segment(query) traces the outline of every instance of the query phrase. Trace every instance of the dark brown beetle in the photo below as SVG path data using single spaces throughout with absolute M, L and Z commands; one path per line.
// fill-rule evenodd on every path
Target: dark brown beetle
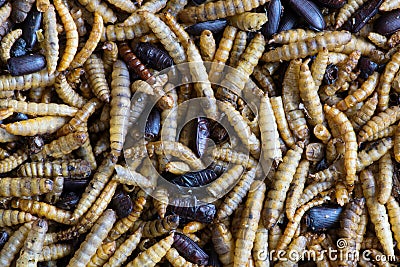
M 32 7 L 35 2 L 35 0 L 13 0 L 12 2 L 11 0 L 12 6 L 12 10 L 10 18 L 15 23 L 19 23 L 23 21 L 24 21 Z
M 206 253 L 209 255 L 209 259 L 207 264 L 206 267 L 222 267 L 222 265 L 219 260 L 218 255 L 213 248 L 213 246 L 212 245 L 208 246 L 206 244 L 205 249 Z
M 19 38 L 13 45 L 10 51 L 10 56 L 13 57 L 18 57 L 26 55 L 28 52 L 26 48 L 26 42 L 23 38 Z
M 65 178 L 64 180 L 64 184 L 63 184 L 65 192 L 66 191 L 81 191 L 85 189 L 85 188 L 89 183 L 89 179 L 75 179 Z
M 208 145 L 208 139 L 210 136 L 210 123 L 207 118 L 199 117 L 201 118 L 197 118 L 196 125 L 196 136 L 195 140 L 194 149 L 195 152 L 198 157 L 202 157 L 206 150 Z
M 37 36 L 36 32 L 40 29 L 42 17 L 42 12 L 40 12 L 35 8 L 37 7 L 33 7 L 31 11 L 30 11 L 23 24 L 22 29 L 22 37 L 26 42 L 26 46 L 30 51 L 34 47 L 37 41 Z
M 9 238 L 9 233 L 8 235 L 7 231 L 1 231 L 0 234 L 0 249 L 3 248 L 4 244 L 7 242 Z
M 158 138 L 161 126 L 161 115 L 158 109 L 154 108 L 153 108 L 148 117 L 146 122 L 145 129 L 145 135 L 144 133 L 145 140 L 150 142 L 153 141 Z
M 382 35 L 390 35 L 400 29 L 400 9 L 397 9 L 390 12 L 384 14 L 376 20 L 374 24 L 374 28 L 376 32 Z
M 360 71 L 360 77 L 364 79 L 366 79 L 376 71 L 378 67 L 378 64 L 365 57 L 361 57 L 359 60 L 358 65 L 358 67 Z
M 215 180 L 218 176 L 217 175 L 213 170 L 209 169 L 205 169 L 197 172 L 190 172 L 172 179 L 170 182 L 174 184 L 186 187 L 196 187 L 203 186 L 210 183 Z
M 19 76 L 29 74 L 40 71 L 46 67 L 46 61 L 44 56 L 39 54 L 34 54 L 36 55 L 27 55 L 19 57 L 10 58 L 7 62 L 7 66 L 9 71 L 12 76 Z
M 167 208 L 168 212 L 179 215 L 180 217 L 201 222 L 207 223 L 211 223 L 215 217 L 216 209 L 215 204 L 201 202 L 193 198 L 181 198 L 177 199 L 174 199 Z
M 293 28 L 297 24 L 298 20 L 298 16 L 288 7 L 286 8 L 285 8 L 279 25 L 278 32 L 289 30 Z
M 273 34 L 277 33 L 283 9 L 282 5 L 280 0 L 271 0 L 269 3 L 267 12 L 268 22 L 263 26 L 261 31 L 266 38 L 270 38 Z
M 311 208 L 307 213 L 306 218 L 306 223 L 307 227 L 313 231 L 322 231 L 328 229 L 338 228 L 340 225 L 339 220 L 341 213 L 343 209 L 341 206 L 337 205 L 332 206 L 322 205 L 324 206 L 319 206 Z
M 158 70 L 161 70 L 172 66 L 173 64 L 173 60 L 166 51 L 163 50 L 149 43 L 136 43 L 133 47 L 135 52 L 137 56 L 143 63 L 151 68 Z
M 198 246 L 194 241 L 187 236 L 183 234 L 176 232 L 174 236 L 174 241 L 173 246 L 184 258 L 193 263 L 200 265 L 204 265 L 208 263 L 209 256 L 205 253 L 203 249 Z
M 326 84 L 333 84 L 336 80 L 338 77 L 338 67 L 336 65 L 330 64 L 327 68 L 323 79 Z
M 340 8 L 348 1 L 344 0 L 315 0 L 315 2 L 322 6 L 336 9 Z
M 312 2 L 308 0 L 289 0 L 288 3 L 292 8 L 294 11 L 301 15 L 308 24 L 313 28 L 320 31 L 324 30 L 326 25 L 321 12 L 317 6 Z
M 225 19 L 218 19 L 220 20 L 209 21 L 198 23 L 190 26 L 185 29 L 188 33 L 192 35 L 199 36 L 203 30 L 209 30 L 214 34 L 216 34 L 224 30 L 224 29 L 227 25 L 227 20 Z
M 379 6 L 382 4 L 383 0 L 371 0 L 373 1 L 368 1 L 361 7 L 343 24 L 342 29 L 347 30 L 354 33 L 359 32 L 371 18 L 377 14 Z
M 60 198 L 60 200 L 54 205 L 57 206 L 59 208 L 66 210 L 73 210 L 79 202 L 80 196 L 74 192 L 69 192 L 65 194 L 63 193 Z
M 155 79 L 150 72 L 146 67 L 136 56 L 132 51 L 128 44 L 125 42 L 123 42 L 118 45 L 119 54 L 123 59 L 128 66 L 128 68 L 132 70 L 137 73 L 140 77 L 142 79 L 146 81 L 150 79 L 149 83 L 152 84 L 155 82 Z
M 118 217 L 120 218 L 124 218 L 128 216 L 132 211 L 133 207 L 133 203 L 132 200 L 128 194 L 120 188 L 117 188 L 117 189 L 111 201 L 111 205 L 112 207 L 116 212 Z
M 219 123 L 218 122 L 214 122 L 211 127 L 210 134 L 210 138 L 217 144 L 219 144 L 225 141 L 228 137 L 228 133 L 226 129 Z

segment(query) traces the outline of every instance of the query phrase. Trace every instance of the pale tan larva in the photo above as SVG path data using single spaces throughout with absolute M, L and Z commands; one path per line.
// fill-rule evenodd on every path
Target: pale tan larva
M 213 234 L 212 236 L 212 240 L 215 250 L 218 255 L 219 259 L 224 266 L 232 266 L 233 264 L 234 258 L 235 242 L 229 229 L 225 224 L 221 223 L 216 223 L 212 230 Z
M 84 67 L 85 71 L 88 77 L 88 81 L 91 89 L 96 96 L 96 97 L 105 102 L 110 102 L 110 90 L 105 76 L 105 72 L 101 58 L 94 54 L 92 54 L 86 62 L 85 60 Z
M 241 30 L 245 31 L 254 32 L 260 30 L 262 26 L 266 23 L 268 19 L 266 14 L 264 13 L 259 13 L 246 12 L 239 14 L 228 18 L 229 23 L 233 26 L 238 28 Z
M 351 0 L 343 6 L 339 11 L 336 19 L 336 23 L 335 28 L 337 29 L 341 27 L 348 18 L 350 18 L 353 13 L 361 6 L 366 2 L 368 2 L 365 0 Z
M 383 1 L 383 2 L 379 8 L 380 11 L 391 11 L 391 10 L 400 8 L 400 4 L 399 1 L 396 1 L 387 0 Z
M 203 59 L 203 61 L 212 61 L 214 57 L 216 50 L 216 45 L 214 37 L 212 32 L 208 30 L 205 30 L 201 33 L 200 38 L 200 45 L 199 43 L 200 51 L 201 55 Z
M 392 82 L 394 78 L 400 67 L 400 51 L 399 51 L 392 56 L 390 60 L 387 64 L 383 73 L 380 78 L 380 80 L 377 92 L 378 92 L 378 107 L 379 111 L 383 111 L 387 109 L 388 108 L 389 98 L 389 94 L 391 87 Z
M 19 252 L 22 247 L 23 247 L 25 239 L 27 238 L 28 234 L 32 227 L 32 222 L 28 223 L 25 223 L 14 232 L 6 243 L 1 251 L 0 256 L 0 261 L 1 265 L 6 266 L 10 266 L 12 261 L 13 261 Z
M 102 17 L 104 22 L 107 23 L 114 23 L 117 19 L 116 15 L 112 9 L 103 1 L 99 0 L 78 0 L 81 5 L 85 7 L 88 11 L 93 12 L 98 12 Z
M 43 17 L 43 25 L 45 40 L 44 38 L 45 55 L 47 63 L 47 69 L 50 74 L 54 73 L 56 69 L 59 53 L 59 42 L 57 29 L 56 16 L 55 10 L 54 6 L 50 4 L 49 8 L 44 12 Z
M 0 216 L 1 218 L 0 223 L 0 227 L 11 226 L 28 222 L 36 220 L 37 218 L 31 214 L 23 211 L 11 210 L 0 209 Z
M 285 114 L 281 95 L 276 97 L 271 97 L 270 99 L 271 105 L 279 132 L 281 137 L 284 141 L 288 147 L 292 147 L 294 145 L 295 141 L 291 131 L 288 124 Z M 264 123 L 259 123 L 262 128 Z M 262 110 L 264 109 L 260 109 L 260 115 Z M 260 119 L 261 121 L 261 116 Z
M 0 58 L 3 63 L 6 64 L 8 59 L 10 58 L 10 51 L 12 47 L 16 40 L 22 36 L 22 30 L 20 29 L 16 29 L 7 34 L 1 41 L 0 46 Z
M 57 260 L 66 256 L 72 253 L 73 251 L 73 246 L 70 244 L 65 244 L 57 243 L 59 244 L 54 244 L 43 246 L 43 247 L 38 258 L 38 262 L 51 261 Z

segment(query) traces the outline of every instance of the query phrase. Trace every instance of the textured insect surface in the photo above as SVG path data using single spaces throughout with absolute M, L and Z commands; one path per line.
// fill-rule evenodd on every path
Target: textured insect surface
M 78 108 L 82 108 L 85 103 L 86 103 L 86 99 L 79 95 L 72 87 L 68 82 L 67 79 L 64 74 L 60 73 L 56 78 L 55 87 L 56 91 L 59 96 L 65 103 Z
M 105 72 L 102 61 L 96 54 L 92 54 L 89 58 L 84 64 L 84 69 L 88 76 L 88 81 L 91 88 L 96 97 L 105 102 L 110 102 L 110 90 L 105 76 Z
M 329 229 L 333 228 L 334 229 L 339 227 L 339 218 L 342 212 L 342 207 L 338 206 L 322 206 L 318 207 L 314 207 L 310 209 L 307 213 L 306 218 L 306 222 L 307 226 L 313 231 L 320 231 L 325 229 Z
M 0 223 L 1 227 L 10 226 L 32 221 L 37 219 L 36 217 L 29 213 L 22 211 L 1 209 L 0 211 L 1 219 Z
M 60 259 L 72 253 L 73 251 L 73 246 L 70 244 L 53 244 L 49 245 L 44 245 L 42 249 L 38 258 L 38 262 L 48 261 L 52 261 Z
M 15 135 L 28 136 L 32 136 L 40 134 L 50 134 L 55 132 L 67 122 L 67 117 L 45 116 L 43 117 L 35 118 L 9 124 L 1 125 L 0 126 L 5 129 L 10 133 Z
M 20 251 L 24 244 L 24 242 L 28 235 L 32 227 L 32 223 L 25 223 L 15 231 L 14 232 L 6 243 L 1 251 L 0 258 L 0 263 L 5 265 L 3 266 L 10 266 L 12 261 L 14 260 L 18 253 Z
M 140 43 L 139 43 L 134 46 L 134 50 L 139 59 L 146 65 L 157 70 L 161 70 L 169 67 L 173 65 L 173 59 L 163 50 L 151 44 L 142 42 Z
M 293 217 L 298 206 L 298 202 L 300 198 L 304 188 L 306 179 L 308 172 L 310 163 L 306 160 L 302 160 L 297 168 L 290 186 L 286 202 L 286 213 L 287 217 L 291 220 Z
M 25 240 L 24 245 L 21 250 L 20 255 L 16 262 L 16 266 L 34 266 L 37 264 L 39 256 L 43 246 L 45 235 L 48 229 L 48 222 L 42 219 L 39 219 L 32 223 L 32 227 L 29 232 Z
M 173 247 L 185 258 L 191 262 L 201 265 L 207 264 L 209 256 L 191 239 L 185 235 L 180 233 L 175 233 Z
M 205 30 L 201 33 L 200 38 L 200 44 L 199 42 L 200 51 L 203 61 L 212 61 L 214 57 L 216 50 L 216 45 L 215 40 L 213 34 L 210 30 Z
M 35 0 L 17 0 L 12 2 L 12 6 L 11 19 L 14 23 L 19 23 L 23 21 L 24 21 L 32 7 L 35 2 Z
M 108 5 L 104 2 L 100 0 L 78 0 L 79 3 L 83 6 L 89 11 L 95 13 L 93 12 L 97 12 L 102 16 L 104 23 L 114 23 L 117 19 L 116 15 L 115 14 L 112 9 L 108 7 Z
M 390 60 L 387 64 L 384 71 L 381 75 L 377 92 L 378 92 L 378 110 L 383 111 L 387 109 L 388 108 L 389 98 L 389 93 L 391 88 L 391 84 L 394 78 L 400 67 L 400 51 L 399 51 L 392 56 Z
M 43 17 L 43 26 L 45 39 L 44 40 L 44 45 L 45 49 L 44 54 L 46 56 L 47 66 L 47 70 L 51 75 L 56 70 L 59 53 L 59 42 L 57 30 L 56 17 L 56 13 L 53 5 L 50 5 L 48 9 L 44 12 Z
M 282 163 L 278 166 L 278 170 L 275 174 L 275 178 L 267 195 L 265 202 L 265 206 L 263 210 L 263 222 L 265 227 L 269 229 L 275 225 L 281 212 L 282 211 L 287 192 L 295 174 L 298 165 L 303 151 L 303 147 L 296 145 L 294 149 L 290 149 L 284 157 Z
M 362 184 L 363 192 L 364 197 L 365 197 L 368 210 L 372 222 L 376 228 L 376 234 L 384 250 L 387 255 L 394 255 L 393 240 L 392 234 L 390 228 L 389 219 L 384 205 L 378 203 L 374 200 L 376 196 L 376 184 L 372 173 L 368 170 L 363 170 L 360 175 L 360 180 Z
M 22 30 L 20 29 L 16 29 L 7 34 L 1 41 L 0 46 L 0 58 L 3 63 L 7 63 L 8 59 L 10 59 L 10 52 L 13 45 L 16 41 L 16 40 L 22 36 Z
M 267 15 L 264 13 L 257 13 L 245 12 L 228 18 L 229 23 L 233 26 L 240 29 L 240 30 L 254 32 L 260 30 L 263 25 L 267 22 Z
M 38 195 L 50 192 L 53 186 L 53 182 L 51 180 L 42 178 L 0 178 L 0 183 L 1 187 L 0 194 L 2 196 L 13 196 L 17 197 L 28 196 Z
M 202 202 L 194 200 L 196 199 L 186 198 L 182 198 L 180 199 L 176 199 L 170 202 L 167 208 L 167 212 L 169 211 L 180 216 L 180 217 L 206 223 L 211 223 L 215 216 L 216 210 L 215 205 L 210 203 L 209 204 Z

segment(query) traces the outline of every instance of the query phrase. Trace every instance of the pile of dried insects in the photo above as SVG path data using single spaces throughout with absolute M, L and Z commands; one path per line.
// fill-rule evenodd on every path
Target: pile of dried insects
M 400 259 L 400 121 L 400 0 L 69 0 L 0 0 L 0 266 L 257 266 L 398 266 Z M 212 198 L 224 197 L 214 201 L 204 201 L 192 197 L 176 198 L 156 180 L 159 174 L 183 192 L 200 187 Z M 203 97 L 198 110 L 178 109 L 198 97 Z M 168 75 L 178 75 L 184 83 L 175 87 Z M 268 173 L 259 167 L 262 160 L 273 164 Z M 281 257 L 287 255 L 300 254 L 307 249 L 309 258 Z M 249 101 L 249 95 L 259 103 L 257 113 Z M 183 116 L 189 121 L 182 129 L 177 125 Z M 168 67 L 176 71 L 162 74 Z M 357 259 L 351 255 L 369 255 Z

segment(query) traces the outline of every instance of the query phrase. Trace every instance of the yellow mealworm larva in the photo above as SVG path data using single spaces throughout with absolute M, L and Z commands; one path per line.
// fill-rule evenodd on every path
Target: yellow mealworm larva
M 52 244 L 43 246 L 43 247 L 38 258 L 38 262 L 51 261 L 60 259 L 72 253 L 73 251 L 73 246 L 70 244 L 64 244 L 58 243 L 56 244 Z
M 123 21 L 122 25 L 126 26 L 129 25 L 137 25 L 142 23 L 140 23 L 141 21 L 140 12 L 148 12 L 154 14 L 161 10 L 163 8 L 164 8 L 167 2 L 166 0 L 152 0 L 148 1 L 143 5 L 135 12 L 132 13 L 128 18 Z
M 84 132 L 76 132 L 63 136 L 62 136 L 48 144 L 46 144 L 40 152 L 35 154 L 31 154 L 31 160 L 38 161 L 50 156 L 55 158 L 59 158 L 70 153 L 74 150 L 78 149 L 85 142 L 88 137 L 88 134 Z
M 362 185 L 364 197 L 366 198 L 366 202 L 368 210 L 371 220 L 375 226 L 376 234 L 381 244 L 386 255 L 394 255 L 393 240 L 392 234 L 390 230 L 389 218 L 388 217 L 385 206 L 375 201 L 376 197 L 376 190 L 375 186 L 376 184 L 372 172 L 368 170 L 363 170 L 360 175 L 360 180 Z
M 388 49 L 388 41 L 387 37 L 384 36 L 374 32 L 370 32 L 368 35 L 368 39 L 374 44 L 379 47 L 383 49 Z
M 167 12 L 171 14 L 172 16 L 176 17 L 179 12 L 187 5 L 188 1 L 186 0 L 171 0 L 169 1 L 168 1 L 164 9 L 163 8 L 163 13 Z
M 309 161 L 303 160 L 301 160 L 297 168 L 290 186 L 286 202 L 286 214 L 289 220 L 292 220 L 296 210 L 297 209 L 299 200 L 303 191 L 306 179 L 308 174 L 309 166 L 310 165 Z
M 104 239 L 105 239 L 113 224 L 116 220 L 116 215 L 114 211 L 110 210 L 106 210 L 100 218 L 96 222 L 92 228 L 90 232 L 86 237 L 84 242 L 80 245 L 79 249 L 75 252 L 74 256 L 70 261 L 68 265 L 69 267 L 76 266 L 76 267 L 81 266 L 86 266 L 89 262 L 91 258 L 96 252 L 97 247 L 99 247 Z
M 161 240 L 149 248 L 145 251 L 140 253 L 134 260 L 127 264 L 127 267 L 144 266 L 149 266 L 147 267 L 155 266 L 167 252 L 171 247 L 174 241 L 174 233 L 172 233 L 172 234 Z
M 115 241 L 107 243 L 104 243 L 98 247 L 96 252 L 92 257 L 89 263 L 85 266 L 90 267 L 99 267 L 104 265 L 112 254 L 115 252 L 116 247 L 116 243 Z
M 317 35 L 314 31 L 301 29 L 302 28 L 297 28 L 299 29 L 293 29 L 279 32 L 279 33 L 274 34 L 268 42 L 269 44 L 273 43 L 282 44 L 295 43 L 293 42 L 303 41 L 308 39 L 313 38 Z
M 28 196 L 39 195 L 47 193 L 51 191 L 53 187 L 53 181 L 48 179 L 42 178 L 0 178 L 0 196 L 12 196 L 17 197 Z
M 136 5 L 132 1 L 128 0 L 108 0 L 109 3 L 115 6 L 119 9 L 123 11 L 128 13 L 132 13 L 138 9 Z
M 110 122 L 110 140 L 111 154 L 114 162 L 116 162 L 122 150 L 125 138 L 128 128 L 128 119 L 130 104 L 131 93 L 130 90 L 130 81 L 128 68 L 124 62 L 117 60 L 114 64 L 113 68 L 111 86 L 111 108 L 110 113 L 111 117 Z
M 103 51 L 103 56 L 102 58 L 105 71 L 107 77 L 110 73 L 111 74 L 114 62 L 118 59 L 118 47 L 116 43 L 111 41 L 108 41 L 104 43 L 102 47 Z
M 357 171 L 358 172 L 362 170 L 370 165 L 374 162 L 378 160 L 393 147 L 394 143 L 393 139 L 390 137 L 386 138 L 383 138 L 379 140 L 374 142 L 366 149 L 359 151 L 356 165 Z
M 37 266 L 38 259 L 42 249 L 44 241 L 45 235 L 48 229 L 48 222 L 42 219 L 39 219 L 32 223 L 32 227 L 29 232 L 20 253 L 20 255 L 16 262 L 16 267 L 30 267 Z
M 287 192 L 292 181 L 300 160 L 303 150 L 303 145 L 301 142 L 300 145 L 296 145 L 294 148 L 289 150 L 283 158 L 283 162 L 278 166 L 278 170 L 275 174 L 275 178 L 272 183 L 271 187 L 265 200 L 265 207 L 263 210 L 263 222 L 265 227 L 269 229 L 275 225 L 282 211 Z
M 28 223 L 26 223 L 20 227 L 11 235 L 9 239 L 5 244 L 0 254 L 0 264 L 3 266 L 11 266 L 11 264 L 15 257 L 19 252 L 22 247 L 23 247 L 25 239 L 26 239 L 29 232 L 32 227 L 32 222 Z
M 351 124 L 346 115 L 334 107 L 331 107 L 325 104 L 324 110 L 330 124 L 331 128 L 338 127 L 340 134 L 343 138 L 345 144 L 344 165 L 346 174 L 345 183 L 350 192 L 352 188 L 356 179 L 356 172 L 357 150 L 358 148 L 356 136 L 353 128 Z
M 22 150 L 18 150 L 18 151 L 6 158 L 0 161 L 0 173 L 5 173 L 10 171 L 14 169 L 28 159 L 28 154 L 27 152 Z
M 332 181 L 324 181 L 326 182 L 322 182 L 312 183 L 307 186 L 302 193 L 302 194 L 298 201 L 297 206 L 301 206 L 312 200 L 314 197 L 331 188 L 334 184 Z
M 393 230 L 394 237 L 397 242 L 397 246 L 399 249 L 400 245 L 399 243 L 400 237 L 400 223 L 399 218 L 400 208 L 399 204 L 395 199 L 393 196 L 390 196 L 386 204 L 387 209 L 390 221 L 392 232 Z
M 83 48 L 75 55 L 73 60 L 70 64 L 71 69 L 72 68 L 76 68 L 82 66 L 84 62 L 88 59 L 93 52 L 97 45 L 100 40 L 100 39 L 103 29 L 104 26 L 102 17 L 96 12 L 94 16 L 94 22 L 92 26 L 92 30 Z
M 252 184 L 245 204 L 245 208 L 242 214 L 241 222 L 240 223 L 242 227 L 238 230 L 237 237 L 235 247 L 234 266 L 245 266 L 247 259 L 251 256 L 251 252 L 253 245 L 261 214 L 262 204 L 265 196 L 266 186 L 263 181 L 256 180 Z
M 287 250 L 288 251 L 294 255 L 299 255 L 296 257 L 292 257 L 287 260 L 280 261 L 273 266 L 282 267 L 288 267 L 293 266 L 297 264 L 297 262 L 301 260 L 301 256 L 300 256 L 304 251 L 306 248 L 307 243 L 308 245 L 308 238 L 304 236 L 300 236 L 296 237 L 290 244 Z
M 266 94 L 261 99 L 259 115 L 259 123 L 262 146 L 261 146 L 263 158 L 266 164 L 272 162 L 276 163 L 280 162 L 282 158 L 282 154 L 280 149 L 279 140 L 277 121 L 282 121 L 279 116 L 273 114 L 280 112 L 275 110 L 273 104 L 277 104 L 277 101 L 270 102 L 270 100 Z
M 45 197 L 44 201 L 49 203 L 51 204 L 55 204 L 59 199 L 63 191 L 64 185 L 64 177 L 60 176 L 57 176 L 53 178 L 53 187 L 52 191 L 51 191 L 45 195 Z
M 353 126 L 355 131 L 358 132 L 360 129 L 362 127 L 369 121 L 374 114 L 378 103 L 378 94 L 375 92 L 368 100 L 364 102 L 363 106 L 351 117 L 351 122 Z
M 100 41 L 122 41 L 134 39 L 135 37 L 139 37 L 149 32 L 150 31 L 149 27 L 145 24 L 141 24 L 131 25 L 126 26 L 119 24 L 112 24 L 104 27 L 103 30 Z
M 60 72 L 66 70 L 70 65 L 77 51 L 79 40 L 79 36 L 77 30 L 76 25 L 68 9 L 61 0 L 54 0 L 54 4 L 63 24 L 66 35 L 66 45 L 65 50 L 57 69 Z
M 369 76 L 367 80 L 362 84 L 362 86 L 337 104 L 337 108 L 342 111 L 344 111 L 352 107 L 358 103 L 363 101 L 373 93 L 375 89 L 378 84 L 378 79 L 379 75 L 376 71 L 373 75 Z
M 229 229 L 225 224 L 221 223 L 216 223 L 213 228 L 212 231 L 213 235 L 212 236 L 212 240 L 214 247 L 215 251 L 218 255 L 219 259 L 224 266 L 232 266 L 234 260 L 235 242 Z
M 236 181 L 240 179 L 240 175 L 241 176 L 244 169 L 241 165 L 236 165 L 231 168 L 225 172 L 215 181 L 209 185 L 208 185 L 206 189 L 210 196 L 212 196 L 218 198 L 222 194 L 228 190 Z
M 92 13 L 97 12 L 101 15 L 104 21 L 104 23 L 114 23 L 117 19 L 116 15 L 115 14 L 112 9 L 108 7 L 108 6 L 104 1 L 98 0 L 78 0 L 79 3 Z
M 322 105 L 318 95 L 318 90 L 315 84 L 312 76 L 308 66 L 308 59 L 302 63 L 300 68 L 299 79 L 299 90 L 300 96 L 303 101 L 304 106 L 305 110 L 308 115 L 309 121 L 312 126 L 314 126 L 318 124 L 322 124 L 324 122 L 324 118 L 322 109 Z
M 92 205 L 100 194 L 101 190 L 103 189 L 110 178 L 114 170 L 114 164 L 109 157 L 104 159 L 102 163 L 98 168 L 92 179 L 89 184 L 86 188 L 76 207 L 72 216 L 75 220 L 81 217 Z
M 241 30 L 245 31 L 254 32 L 260 30 L 262 26 L 266 23 L 268 19 L 266 14 L 264 13 L 259 13 L 246 12 L 239 14 L 228 18 L 229 23 L 233 26 L 238 28 Z
M 316 88 L 319 88 L 322 82 L 326 69 L 328 65 L 329 58 L 329 54 L 328 50 L 325 48 L 320 52 L 318 53 L 311 67 L 311 72 Z
M 391 87 L 392 82 L 394 78 L 400 67 L 400 51 L 399 51 L 392 56 L 390 60 L 386 65 L 384 73 L 380 76 L 380 81 L 377 92 L 378 92 L 378 108 L 380 111 L 384 111 L 388 108 L 389 98 L 389 94 Z
M 141 174 L 135 171 L 134 170 L 133 166 L 125 167 L 116 164 L 115 169 L 118 175 L 114 175 L 112 179 L 122 184 L 136 186 L 152 187 L 153 185 L 150 180 Z M 137 160 L 140 165 L 141 161 Z
M 301 61 L 299 60 L 292 60 L 289 65 L 286 71 L 282 87 L 282 99 L 284 106 L 285 113 L 288 121 L 289 126 L 293 133 L 296 137 L 303 140 L 308 138 L 309 134 L 309 130 L 307 125 L 303 111 L 299 109 L 300 101 L 299 87 L 298 85 L 300 69 Z
M 5 149 L 1 148 L 0 149 L 0 160 L 2 160 L 10 156 L 9 152 Z
M 20 29 L 16 29 L 7 34 L 1 41 L 0 46 L 0 57 L 1 61 L 5 64 L 10 57 L 10 54 L 11 48 L 17 39 L 21 37 L 22 35 L 22 30 Z
M 208 30 L 205 30 L 201 33 L 200 38 L 200 44 L 199 42 L 200 51 L 203 61 L 212 61 L 214 57 L 216 50 L 216 45 L 214 37 L 212 32 Z
M 197 266 L 197 265 L 188 261 L 183 257 L 180 255 L 178 251 L 174 248 L 170 248 L 167 252 L 165 256 L 168 261 L 170 262 L 173 267 L 183 266 L 188 267 L 192 267 Z
M 390 11 L 394 9 L 399 9 L 400 7 L 400 3 L 399 1 L 385 0 L 384 0 L 380 7 L 379 8 L 380 11 Z
M 58 95 L 63 101 L 65 103 L 74 107 L 80 108 L 86 103 L 86 99 L 79 95 L 72 87 L 68 82 L 66 76 L 61 73 L 57 75 L 55 83 L 55 89 Z
M 209 74 L 209 79 L 212 83 L 216 83 L 220 81 L 223 69 L 224 69 L 224 65 L 227 61 L 235 39 L 235 37 L 237 33 L 237 28 L 231 26 L 227 26 L 224 31 L 223 34 L 222 38 L 215 53 L 215 54 L 211 68 Z
M 284 141 L 288 147 L 292 147 L 294 145 L 295 141 L 291 131 L 290 131 L 288 123 L 285 114 L 282 100 L 281 96 L 276 96 L 278 97 L 271 97 L 270 99 L 271 105 L 279 132 L 280 132 L 280 136 Z M 260 115 L 261 117 L 261 112 L 264 110 L 260 108 Z
M 368 1 L 366 0 L 349 0 L 339 11 L 337 15 L 335 28 L 337 29 L 341 27 L 348 18 L 350 18 L 353 13 L 361 6 L 366 2 Z
M 23 211 L 11 210 L 0 209 L 0 216 L 1 220 L 0 221 L 0 225 L 1 227 L 10 226 L 32 221 L 37 219 L 36 217 L 29 213 Z
M 394 137 L 394 146 L 393 151 L 396 162 L 400 162 L 400 122 L 396 127 L 396 131 Z
M 308 56 L 314 55 L 322 51 L 324 47 L 330 51 L 334 50 L 336 48 L 348 43 L 351 39 L 350 33 L 346 32 L 329 32 L 323 35 L 317 36 L 315 38 L 304 41 L 300 41 L 284 45 L 273 50 L 268 51 L 264 53 L 261 59 L 267 62 L 275 62 L 283 60 L 285 61 Z
M 37 116 L 74 116 L 77 111 L 76 107 L 71 107 L 67 105 L 51 103 L 50 104 L 42 103 L 36 103 L 6 99 L 0 99 L 0 107 L 9 108 L 13 108 L 15 112 L 20 112 L 28 115 Z
M 349 202 L 349 193 L 346 188 L 346 186 L 342 183 L 344 182 L 337 182 L 335 186 L 335 195 L 337 203 L 341 206 L 342 206 Z
M 49 86 L 53 85 L 55 81 L 55 74 L 49 74 L 46 69 L 41 71 L 37 72 L 20 76 L 2 75 L 0 77 L 0 91 L 21 90 L 27 90 L 33 88 Z M 13 100 L 4 99 L 1 101 L 17 101 Z M 27 105 L 32 104 L 22 101 L 20 101 Z
M 41 12 L 46 12 L 50 5 L 50 0 L 37 0 L 36 3 L 37 10 Z
M 150 221 L 146 221 L 138 220 L 135 222 L 131 228 L 132 231 L 135 231 L 141 227 L 143 227 L 142 236 L 143 237 L 148 238 L 152 238 L 162 236 L 174 230 L 176 230 L 179 225 L 179 216 L 177 215 L 169 215 L 162 219 L 158 219 Z
M 110 90 L 105 76 L 105 72 L 101 58 L 94 54 L 92 54 L 89 58 L 84 64 L 84 68 L 86 73 L 88 77 L 88 81 L 91 89 L 96 96 L 96 97 L 105 102 L 109 102 L 110 98 Z
M 26 136 L 32 136 L 40 134 L 50 134 L 55 132 L 67 122 L 67 117 L 45 116 L 44 117 L 40 117 L 12 123 L 4 125 L 2 123 L 0 126 L 5 129 L 10 133 L 15 135 Z
M 390 196 L 392 191 L 393 179 L 394 168 L 393 163 L 391 157 L 391 153 L 385 153 L 387 154 L 383 155 L 379 161 L 379 174 L 376 178 L 377 184 L 378 186 L 376 192 L 376 198 L 380 204 L 385 204 L 388 200 Z
M 265 4 L 266 0 L 247 0 L 240 4 L 238 4 L 233 0 L 229 0 L 227 1 L 219 1 L 206 3 L 201 5 L 197 6 L 188 7 L 182 10 L 179 15 L 180 19 L 184 22 L 189 22 L 193 23 L 211 20 L 215 20 L 221 18 L 223 18 L 246 12 Z
M 142 235 L 142 228 L 140 228 L 137 230 L 132 234 L 119 246 L 117 248 L 114 253 L 108 260 L 104 265 L 104 267 L 119 267 L 124 262 L 125 262 L 128 257 L 138 245 Z
M 247 32 L 245 31 L 238 31 L 232 45 L 232 50 L 230 54 L 229 60 L 229 64 L 230 66 L 235 68 L 241 56 L 245 50 L 247 42 Z
M 157 210 L 157 214 L 163 219 L 166 213 L 167 205 L 168 207 L 169 199 L 168 190 L 167 190 L 164 188 L 159 186 L 153 193 L 154 195 L 153 201 L 154 207 Z
M 200 222 L 192 221 L 185 225 L 182 231 L 185 234 L 195 233 L 207 227 L 207 224 Z
M 318 206 L 324 203 L 330 199 L 329 196 L 323 196 L 325 197 L 315 198 L 306 204 L 301 206 L 296 212 L 293 218 L 293 220 L 289 221 L 288 225 L 287 225 L 283 234 L 280 238 L 278 244 L 276 248 L 276 251 L 285 250 L 290 243 L 299 225 L 302 218 L 306 211 L 315 206 Z
M 361 143 L 367 141 L 372 135 L 376 134 L 381 131 L 393 124 L 398 120 L 400 119 L 400 108 L 397 106 L 393 106 L 389 108 L 372 117 L 362 128 L 358 134 L 358 142 Z
M 58 208 L 55 206 L 42 202 L 32 200 L 24 199 L 15 199 L 11 201 L 11 206 L 16 209 L 19 209 L 23 211 L 49 219 L 64 224 L 70 224 L 71 215 L 72 215 L 70 211 L 66 211 Z

